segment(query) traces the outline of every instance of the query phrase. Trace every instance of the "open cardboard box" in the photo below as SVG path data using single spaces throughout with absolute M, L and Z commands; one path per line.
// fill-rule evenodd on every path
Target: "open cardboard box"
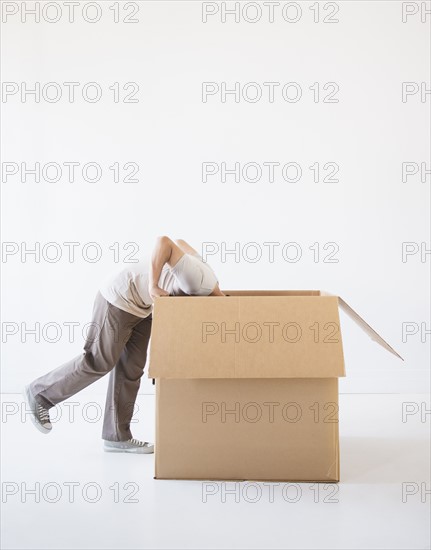
M 400 355 L 378 334 L 340 297 L 318 290 L 298 291 L 225 291 L 227 297 L 162 297 L 155 300 L 149 360 L 149 377 L 156 379 L 156 412 L 155 479 L 245 480 L 338 482 L 340 478 L 338 415 L 338 377 L 345 376 L 345 370 L 339 312 L 339 307 L 377 343 L 401 359 Z

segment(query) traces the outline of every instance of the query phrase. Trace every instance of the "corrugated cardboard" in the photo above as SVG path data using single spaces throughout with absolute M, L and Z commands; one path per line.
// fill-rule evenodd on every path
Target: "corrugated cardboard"
M 314 481 L 339 482 L 338 391 L 338 377 L 345 375 L 342 341 L 338 309 L 342 308 L 371 338 L 395 355 L 400 356 L 341 298 L 322 291 L 225 291 L 226 297 L 164 297 L 155 300 L 149 362 L 149 376 L 156 379 L 156 479 L 171 479 Z

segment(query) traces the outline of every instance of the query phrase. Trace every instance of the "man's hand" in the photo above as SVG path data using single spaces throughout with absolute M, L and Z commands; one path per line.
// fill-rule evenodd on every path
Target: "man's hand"
M 210 295 L 211 296 L 227 296 L 220 290 L 218 282 Z
M 153 287 L 149 287 L 149 292 L 152 299 L 154 300 L 154 298 L 158 297 L 169 296 L 169 293 L 163 289 L 157 286 L 151 286 Z

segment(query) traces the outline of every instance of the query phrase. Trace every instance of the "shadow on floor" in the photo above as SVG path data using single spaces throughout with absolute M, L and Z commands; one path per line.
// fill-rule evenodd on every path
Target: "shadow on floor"
M 410 481 L 427 481 L 430 475 L 429 466 L 430 445 L 429 441 L 422 439 L 383 438 L 340 437 L 340 470 L 342 483 L 400 483 Z

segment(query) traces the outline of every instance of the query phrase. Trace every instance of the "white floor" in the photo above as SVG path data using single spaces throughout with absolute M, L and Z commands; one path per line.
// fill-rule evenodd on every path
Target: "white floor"
M 430 475 L 430 413 L 421 418 L 420 409 L 430 408 L 428 395 L 370 394 L 342 394 L 340 398 L 341 482 L 337 485 L 296 484 L 214 483 L 210 485 L 195 481 L 165 481 L 153 479 L 154 456 L 111 454 L 102 452 L 100 436 L 103 396 L 83 391 L 79 396 L 58 406 L 61 416 L 48 436 L 38 433 L 25 416 L 21 396 L 4 393 L 2 400 L 2 549 L 207 549 L 282 549 L 425 549 L 430 547 Z M 143 395 L 138 398 L 139 409 L 133 435 L 148 440 L 154 436 L 154 395 Z M 403 401 L 414 413 L 403 423 L 402 414 Z

